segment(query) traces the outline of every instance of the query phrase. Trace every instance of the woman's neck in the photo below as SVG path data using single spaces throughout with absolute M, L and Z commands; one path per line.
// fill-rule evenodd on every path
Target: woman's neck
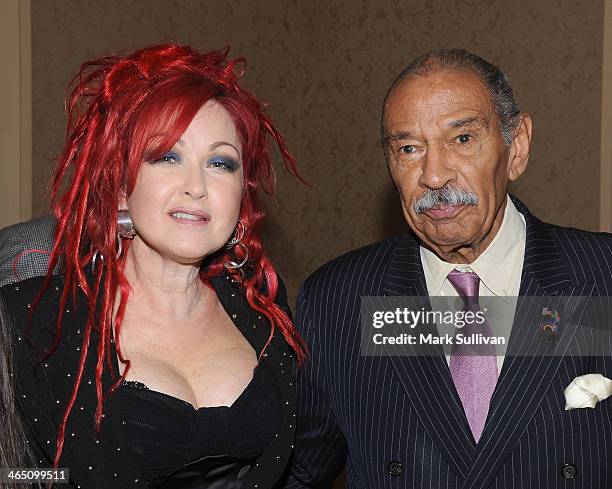
M 203 299 L 213 292 L 205 286 L 199 277 L 201 261 L 187 264 L 178 263 L 161 255 L 138 239 L 134 239 L 129 249 L 124 272 L 132 290 L 129 303 L 137 306 L 141 310 L 146 310 L 149 314 L 162 319 L 179 320 L 192 317 L 205 306 Z

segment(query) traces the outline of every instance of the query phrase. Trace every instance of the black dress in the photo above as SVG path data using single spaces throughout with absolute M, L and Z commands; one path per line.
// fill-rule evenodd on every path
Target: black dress
M 170 479 L 179 477 L 183 483 L 188 477 L 187 470 L 195 479 L 205 477 L 197 472 L 203 460 L 224 454 L 229 464 L 224 466 L 229 474 L 238 471 L 252 463 L 263 451 L 278 431 L 282 415 L 279 392 L 273 374 L 266 365 L 262 363 L 255 371 L 251 382 L 231 406 L 207 407 L 196 409 L 189 403 L 169 395 L 151 390 L 140 382 L 125 382 L 116 394 L 115 404 L 123 411 L 126 424 L 127 438 L 143 478 L 152 487 L 164 487 Z M 216 472 L 220 469 L 217 457 Z
M 82 381 L 67 427 L 64 447 L 59 466 L 70 469 L 70 485 L 76 488 L 120 488 L 143 487 L 173 489 L 213 489 L 272 488 L 281 476 L 292 450 L 295 427 L 294 392 L 295 358 L 281 334 L 275 334 L 246 389 L 231 406 L 195 409 L 184 401 L 133 383 L 122 384 L 104 406 L 105 415 L 100 432 L 96 434 L 93 424 L 96 401 L 94 373 L 97 359 L 97 334 L 93 332 Z M 43 279 L 39 277 L 2 287 L 2 295 L 14 320 L 17 393 L 32 445 L 40 467 L 52 467 L 57 430 L 73 386 L 81 351 L 86 312 L 83 299 L 75 308 L 72 304 L 66 309 L 61 340 L 56 352 L 39 366 L 37 350 L 26 341 L 26 327 L 33 299 L 42 286 Z M 223 275 L 211 281 L 224 308 L 237 327 L 258 353 L 263 349 L 270 331 L 268 322 L 249 306 L 239 285 Z M 62 277 L 55 277 L 34 313 L 31 330 L 31 340 L 37 347 L 50 345 L 54 337 L 58 303 L 63 284 Z M 287 310 L 285 289 L 280 286 L 277 304 Z M 112 377 L 107 371 L 102 380 L 105 389 L 111 385 Z M 116 353 L 113 347 L 110 358 L 115 359 Z M 112 367 L 118 375 L 117 361 Z

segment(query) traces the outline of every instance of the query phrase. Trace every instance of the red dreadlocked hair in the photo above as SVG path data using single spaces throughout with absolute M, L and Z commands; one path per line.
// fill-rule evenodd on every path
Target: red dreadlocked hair
M 168 44 L 142 49 L 126 56 L 98 58 L 84 63 L 70 85 L 73 89 L 67 101 L 67 142 L 59 157 L 52 183 L 52 205 L 58 224 L 48 270 L 53 270 L 60 261 L 64 266 L 65 283 L 60 301 L 55 341 L 48 351 L 47 357 L 55 352 L 61 336 L 63 314 L 70 295 L 76 300 L 79 286 L 87 301 L 88 312 L 77 375 L 58 433 L 54 466 L 58 466 L 63 447 L 67 422 L 77 396 L 93 329 L 100 335 L 97 347 L 95 429 L 100 429 L 104 399 L 118 387 L 129 368 L 129 360 L 122 357 L 119 334 L 130 289 L 124 273 L 125 255 L 116 258 L 117 211 L 120 196 L 132 194 L 141 163 L 160 157 L 175 144 L 200 108 L 212 98 L 230 113 L 240 136 L 243 149 L 244 189 L 240 218 L 245 227 L 243 242 L 248 250 L 250 272 L 245 277 L 235 273 L 234 278 L 242 282 L 250 306 L 267 318 L 271 326 L 269 343 L 277 327 L 296 354 L 299 365 L 303 363 L 306 353 L 304 344 L 287 314 L 274 303 L 278 287 L 276 272 L 262 247 L 261 227 L 264 215 L 258 197 L 259 188 L 270 195 L 275 190 L 275 177 L 268 146 L 269 137 L 275 140 L 287 170 L 302 181 L 293 158 L 289 153 L 282 138 L 258 101 L 238 84 L 238 79 L 244 72 L 245 59 L 228 60 L 228 51 L 200 53 L 187 46 Z M 110 345 L 112 334 L 111 326 L 117 291 L 120 298 L 114 323 L 117 352 L 126 369 L 107 392 L 102 391 L 102 373 L 105 368 L 111 370 Z M 244 257 L 230 257 L 223 248 L 209 260 L 201 275 L 203 280 L 223 273 L 223 261 Z M 101 253 L 104 258 L 96 263 L 93 281 L 86 279 L 85 268 L 90 266 L 95 252 Z M 34 304 L 41 298 L 51 279 L 50 271 Z

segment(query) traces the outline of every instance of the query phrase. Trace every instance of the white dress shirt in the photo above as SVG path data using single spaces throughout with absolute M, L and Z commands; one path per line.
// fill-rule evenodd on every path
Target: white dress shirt
M 473 271 L 480 277 L 479 297 L 500 297 L 495 301 L 487 301 L 487 310 L 485 314 L 494 335 L 509 338 L 516 307 L 516 298 L 519 292 L 526 242 L 526 226 L 524 217 L 516 208 L 508 195 L 502 223 L 497 233 L 489 245 L 473 263 L 459 265 L 443 261 L 433 252 L 423 246 L 419 248 L 429 297 L 448 297 L 447 305 L 452 309 L 461 310 L 463 303 L 452 298 L 460 297 L 447 278 L 448 274 L 455 268 L 461 271 Z M 501 372 L 507 342 L 505 346 L 497 345 L 498 368 Z M 454 333 L 439 324 L 439 333 Z M 449 354 L 446 360 L 450 360 Z

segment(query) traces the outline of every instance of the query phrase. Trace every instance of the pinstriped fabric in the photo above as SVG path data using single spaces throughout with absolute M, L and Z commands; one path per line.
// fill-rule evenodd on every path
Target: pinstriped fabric
M 612 343 L 609 357 L 555 356 L 526 357 L 509 354 L 502 368 L 480 444 L 474 443 L 444 357 L 360 357 L 359 297 L 381 295 L 425 296 L 426 288 L 416 239 L 408 234 L 353 251 L 325 265 L 307 280 L 298 297 L 297 322 L 310 348 L 311 357 L 298 378 L 298 433 L 291 472 L 285 487 L 329 487 L 345 462 L 349 488 L 461 489 L 559 488 L 612 489 L 612 400 L 603 401 L 592 410 L 564 410 L 564 388 L 578 375 L 598 372 L 612 379 Z M 612 236 L 556 227 L 536 220 L 518 200 L 512 199 L 527 221 L 527 239 L 520 294 L 524 296 L 510 340 L 509 353 L 526 341 L 525 328 L 533 326 L 533 313 L 547 296 L 609 296 L 612 289 Z M 589 334 L 589 327 L 578 327 L 557 346 L 560 351 Z M 568 480 L 561 475 L 565 463 L 576 466 L 576 479 Z M 597 321 L 600 328 L 605 318 L 588 317 L 583 321 Z
M 29 250 L 51 250 L 53 245 L 53 239 L 55 228 L 55 220 L 50 216 L 46 216 L 0 229 L 0 286 L 38 276 L 46 275 L 49 255 L 36 251 L 20 254 Z

